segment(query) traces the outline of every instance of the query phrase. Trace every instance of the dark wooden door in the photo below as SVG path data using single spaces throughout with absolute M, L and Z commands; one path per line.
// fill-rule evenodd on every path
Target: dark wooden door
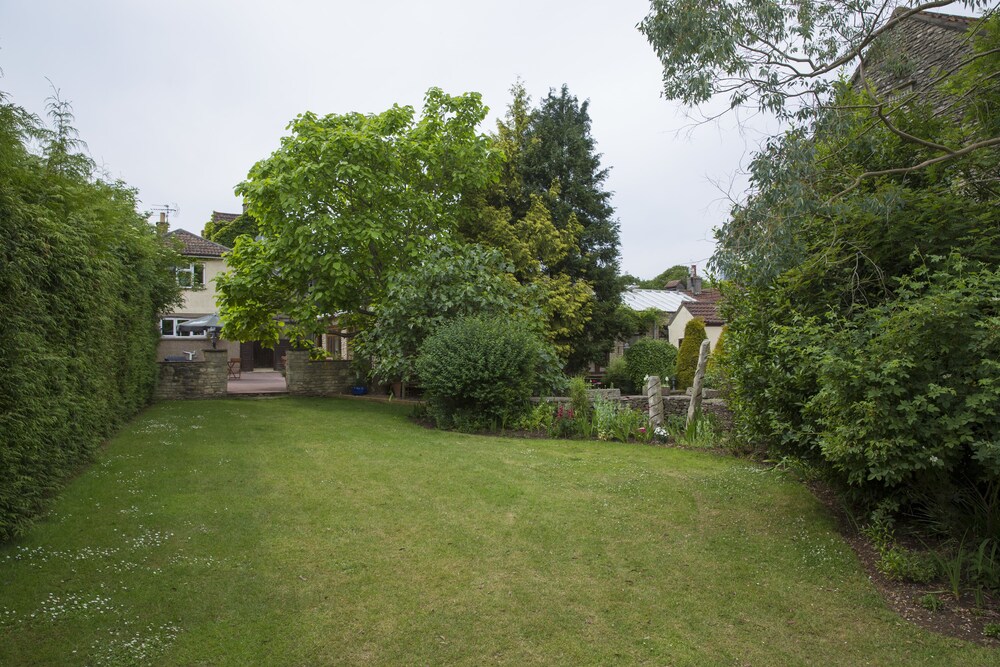
M 262 368 L 271 369 L 275 368 L 275 359 L 274 350 L 269 348 L 263 347 L 259 341 L 253 342 L 253 363 L 255 368 Z
M 241 372 L 251 372 L 255 369 L 254 362 L 254 342 L 241 342 L 240 346 Z

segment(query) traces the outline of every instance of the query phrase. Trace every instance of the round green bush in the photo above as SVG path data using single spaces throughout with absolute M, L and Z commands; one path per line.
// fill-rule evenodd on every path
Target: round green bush
M 633 387 L 640 390 L 644 390 L 646 376 L 669 377 L 674 371 L 677 355 L 677 349 L 665 340 L 642 338 L 633 343 L 625 352 L 624 358 L 628 375 Z
M 685 325 L 685 333 L 677 356 L 676 367 L 677 388 L 684 391 L 692 385 L 697 366 L 701 343 L 707 338 L 704 322 L 699 318 L 694 318 Z
M 544 361 L 544 345 L 534 331 L 508 318 L 489 318 L 468 317 L 456 319 L 443 325 L 423 343 L 415 366 L 424 388 L 429 414 L 440 427 L 467 430 L 496 429 L 510 424 L 527 413 L 540 364 Z

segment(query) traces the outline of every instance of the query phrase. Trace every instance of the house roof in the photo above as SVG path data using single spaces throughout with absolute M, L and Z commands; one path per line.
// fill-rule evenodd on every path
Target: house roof
M 914 91 L 928 91 L 937 85 L 936 80 L 940 75 L 958 66 L 973 51 L 968 31 L 978 19 L 925 11 L 913 15 L 879 37 L 864 58 L 866 77 L 874 89 L 886 94 Z M 947 104 L 946 97 L 932 93 L 929 96 L 937 111 L 942 111 Z M 852 81 L 857 83 L 860 71 L 855 73 Z M 899 7 L 894 15 L 906 10 Z
M 212 212 L 211 221 L 212 223 L 227 222 L 231 222 L 240 216 L 242 214 L 236 213 L 228 213 L 222 212 L 214 211 Z
M 230 248 L 208 240 L 182 229 L 169 232 L 166 236 L 171 239 L 180 241 L 182 245 L 180 253 L 185 256 L 213 258 L 220 257 L 223 253 L 228 252 Z
M 670 313 L 675 313 L 683 302 L 694 300 L 690 295 L 676 291 L 634 288 L 635 287 L 626 290 L 622 295 L 623 302 L 629 308 L 636 311 L 646 310 L 652 308 L 661 312 Z
M 723 326 L 726 322 L 721 316 L 718 311 L 718 301 L 710 302 L 696 301 L 698 302 L 685 302 L 681 307 L 691 313 L 692 317 L 698 318 L 702 319 L 707 326 Z

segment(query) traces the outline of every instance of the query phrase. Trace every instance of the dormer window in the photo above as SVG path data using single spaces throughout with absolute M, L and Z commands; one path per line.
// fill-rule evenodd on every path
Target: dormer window
M 205 284 L 204 265 L 200 263 L 192 263 L 188 265 L 176 267 L 175 272 L 179 286 L 184 289 L 195 289 L 204 288 Z

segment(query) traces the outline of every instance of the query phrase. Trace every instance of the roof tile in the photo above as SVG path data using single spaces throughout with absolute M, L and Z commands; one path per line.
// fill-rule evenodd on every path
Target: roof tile
M 204 257 L 220 257 L 223 253 L 228 252 L 230 248 L 208 240 L 182 229 L 169 232 L 166 236 L 171 239 L 180 241 L 182 245 L 180 252 L 183 256 Z

